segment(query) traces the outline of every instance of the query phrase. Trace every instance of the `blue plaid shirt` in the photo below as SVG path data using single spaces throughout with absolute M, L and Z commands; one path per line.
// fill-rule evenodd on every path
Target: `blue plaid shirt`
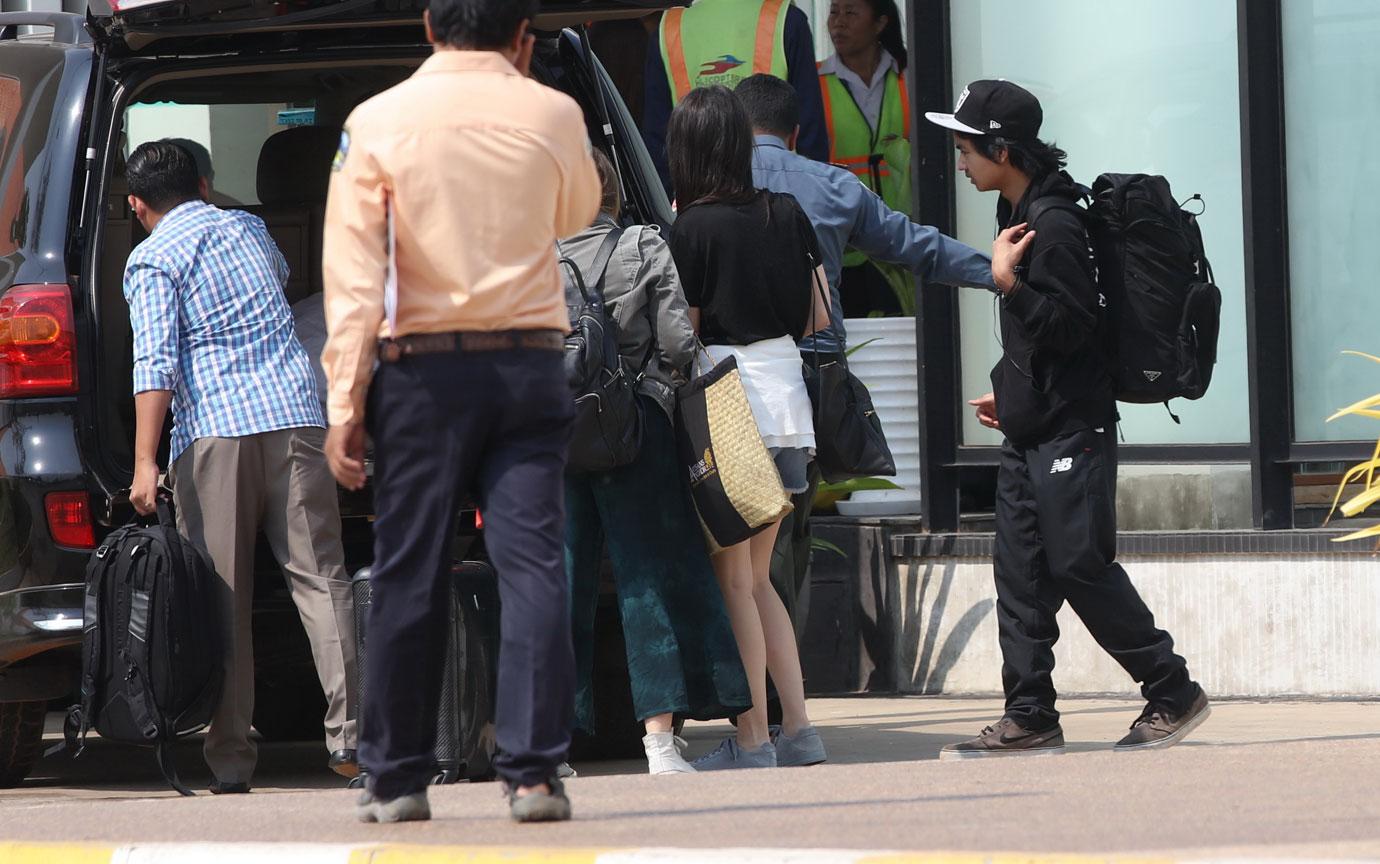
M 133 392 L 157 390 L 173 390 L 173 426 L 170 457 L 173 462 L 196 438 L 237 437 L 290 428 L 325 426 L 309 358 L 295 334 L 292 314 L 283 292 L 289 267 L 258 216 L 194 201 L 177 206 L 156 225 L 153 234 L 132 251 L 124 275 L 124 295 L 130 307 L 134 339 Z

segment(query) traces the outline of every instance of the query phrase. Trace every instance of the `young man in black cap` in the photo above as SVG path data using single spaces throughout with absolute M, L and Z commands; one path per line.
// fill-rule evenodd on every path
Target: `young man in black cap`
M 1000 292 L 1000 326 L 1003 354 L 991 374 L 993 392 L 971 401 L 982 424 L 1005 433 L 998 474 L 994 565 L 1006 708 L 1003 718 L 972 739 L 944 748 L 942 759 L 1063 753 L 1064 743 L 1052 680 L 1057 612 L 1066 599 L 1100 645 L 1139 683 L 1148 704 L 1115 749 L 1132 750 L 1171 746 L 1208 717 L 1208 701 L 1165 631 L 1156 628 L 1152 614 L 1116 560 L 1115 502 L 1117 454 L 1115 396 L 1104 344 L 1106 328 L 1089 242 L 1080 217 L 1069 208 L 1041 205 L 1033 223 L 1027 225 L 1034 202 L 1053 196 L 1077 201 L 1079 188 L 1064 170 L 1066 154 L 1038 138 L 1043 112 L 1035 96 L 1008 81 L 981 80 L 964 88 L 953 114 L 927 113 L 929 121 L 953 131 L 960 168 L 979 191 L 999 191 L 998 218 L 1002 230 L 993 245 L 993 279 Z

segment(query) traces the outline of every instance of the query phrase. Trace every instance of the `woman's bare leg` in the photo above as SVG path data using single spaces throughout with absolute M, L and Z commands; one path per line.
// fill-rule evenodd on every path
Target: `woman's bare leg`
M 751 708 L 737 717 L 737 741 L 742 750 L 754 750 L 769 740 L 766 706 L 766 685 L 767 651 L 754 590 L 754 577 L 749 541 L 735 545 L 713 555 L 711 561 L 724 598 L 731 626 L 746 675 L 753 704 Z
M 802 728 L 809 725 L 806 709 L 803 681 L 795 630 L 785 607 L 770 580 L 771 559 L 780 521 L 748 540 L 753 578 L 753 595 L 765 641 L 766 665 L 781 703 L 783 713 L 782 724 L 785 734 L 792 737 Z

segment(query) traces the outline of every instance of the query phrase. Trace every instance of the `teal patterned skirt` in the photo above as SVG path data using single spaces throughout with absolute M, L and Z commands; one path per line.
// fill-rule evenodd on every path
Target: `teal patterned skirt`
M 601 562 L 605 545 L 613 569 L 637 720 L 672 712 L 699 721 L 735 716 L 751 706 L 749 691 L 728 617 L 676 454 L 674 435 L 670 420 L 653 400 L 641 396 L 647 422 L 640 454 L 632 464 L 608 472 L 566 477 L 566 558 L 577 666 L 576 710 L 580 728 L 592 732 L 595 707 L 593 701 L 594 620 L 598 603 Z

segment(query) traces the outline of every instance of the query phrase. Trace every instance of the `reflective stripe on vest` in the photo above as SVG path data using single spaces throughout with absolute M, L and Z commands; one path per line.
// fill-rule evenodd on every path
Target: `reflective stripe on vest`
M 909 172 L 910 106 L 904 74 L 888 71 L 882 107 L 876 130 L 872 129 L 846 85 L 834 74 L 820 74 L 820 85 L 830 140 L 830 161 L 848 169 L 883 198 L 891 208 L 906 213 L 910 213 Z
M 719 84 L 734 88 L 752 74 L 766 73 L 786 80 L 788 73 L 785 55 L 784 34 L 788 8 L 787 0 L 761 0 L 756 4 L 742 0 L 701 0 L 693 6 L 672 8 L 663 15 L 660 30 L 661 46 L 674 106 L 694 88 Z M 751 57 L 751 66 L 744 58 Z

